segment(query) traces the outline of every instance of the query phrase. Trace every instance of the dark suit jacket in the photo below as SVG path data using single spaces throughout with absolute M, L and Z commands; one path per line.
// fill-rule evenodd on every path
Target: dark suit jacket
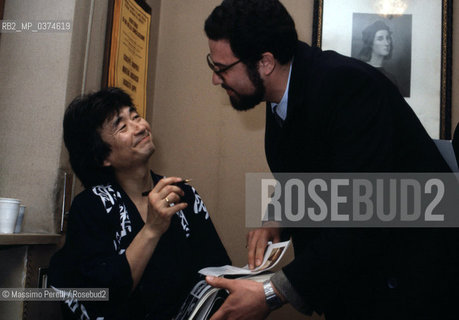
M 449 172 L 448 167 L 416 116 L 392 83 L 377 70 L 362 62 L 330 51 L 322 51 L 300 42 L 294 57 L 288 99 L 287 117 L 282 127 L 277 126 L 268 103 L 266 115 L 265 151 L 271 172 Z M 451 252 L 456 231 L 428 229 L 291 229 L 296 259 L 282 270 L 299 294 L 319 313 L 325 312 L 326 320 L 337 319 L 436 319 L 437 313 L 448 306 L 451 288 L 451 277 L 457 277 L 457 268 Z

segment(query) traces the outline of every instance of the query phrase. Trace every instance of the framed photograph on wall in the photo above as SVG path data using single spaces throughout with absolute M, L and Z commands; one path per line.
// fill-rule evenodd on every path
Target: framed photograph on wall
M 5 0 L 0 0 L 0 20 L 4 19 L 3 18 L 3 15 Z
M 347 0 L 315 0 L 313 45 L 319 46 L 324 50 L 332 50 L 363 61 L 380 70 L 398 87 L 400 92 L 415 112 L 432 138 L 451 139 L 451 44 L 452 0 Z
M 144 118 L 146 114 L 148 58 L 150 34 L 151 16 L 151 7 L 143 0 L 109 0 L 106 35 L 102 81 L 101 86 L 103 87 L 112 86 L 119 87 L 124 90 L 130 95 L 139 114 Z

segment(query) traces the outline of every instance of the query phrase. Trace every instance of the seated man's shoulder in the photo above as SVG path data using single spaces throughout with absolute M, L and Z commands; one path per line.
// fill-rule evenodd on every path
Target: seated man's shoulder
M 117 211 L 119 200 L 121 196 L 120 192 L 112 185 L 98 185 L 86 189 L 81 192 L 73 199 L 70 211 L 70 220 L 78 219 L 93 220 L 97 217 L 104 219 L 109 213 Z

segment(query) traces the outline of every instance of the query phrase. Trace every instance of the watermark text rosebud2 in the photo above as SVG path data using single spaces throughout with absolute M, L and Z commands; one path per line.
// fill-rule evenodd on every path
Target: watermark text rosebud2
M 445 173 L 354 173 L 350 174 L 340 173 L 317 174 L 293 173 L 272 174 L 268 173 L 247 173 L 246 178 L 246 227 L 261 227 L 265 221 L 275 221 L 286 227 L 459 227 L 459 178 L 457 174 Z

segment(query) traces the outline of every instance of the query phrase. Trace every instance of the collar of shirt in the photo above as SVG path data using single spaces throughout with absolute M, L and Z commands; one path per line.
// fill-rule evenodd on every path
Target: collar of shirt
M 272 113 L 277 112 L 281 119 L 285 121 L 287 114 L 288 99 L 288 95 L 290 80 L 293 62 L 290 65 L 288 80 L 284 94 L 281 100 L 278 104 L 276 103 L 271 102 L 270 105 L 271 103 Z

